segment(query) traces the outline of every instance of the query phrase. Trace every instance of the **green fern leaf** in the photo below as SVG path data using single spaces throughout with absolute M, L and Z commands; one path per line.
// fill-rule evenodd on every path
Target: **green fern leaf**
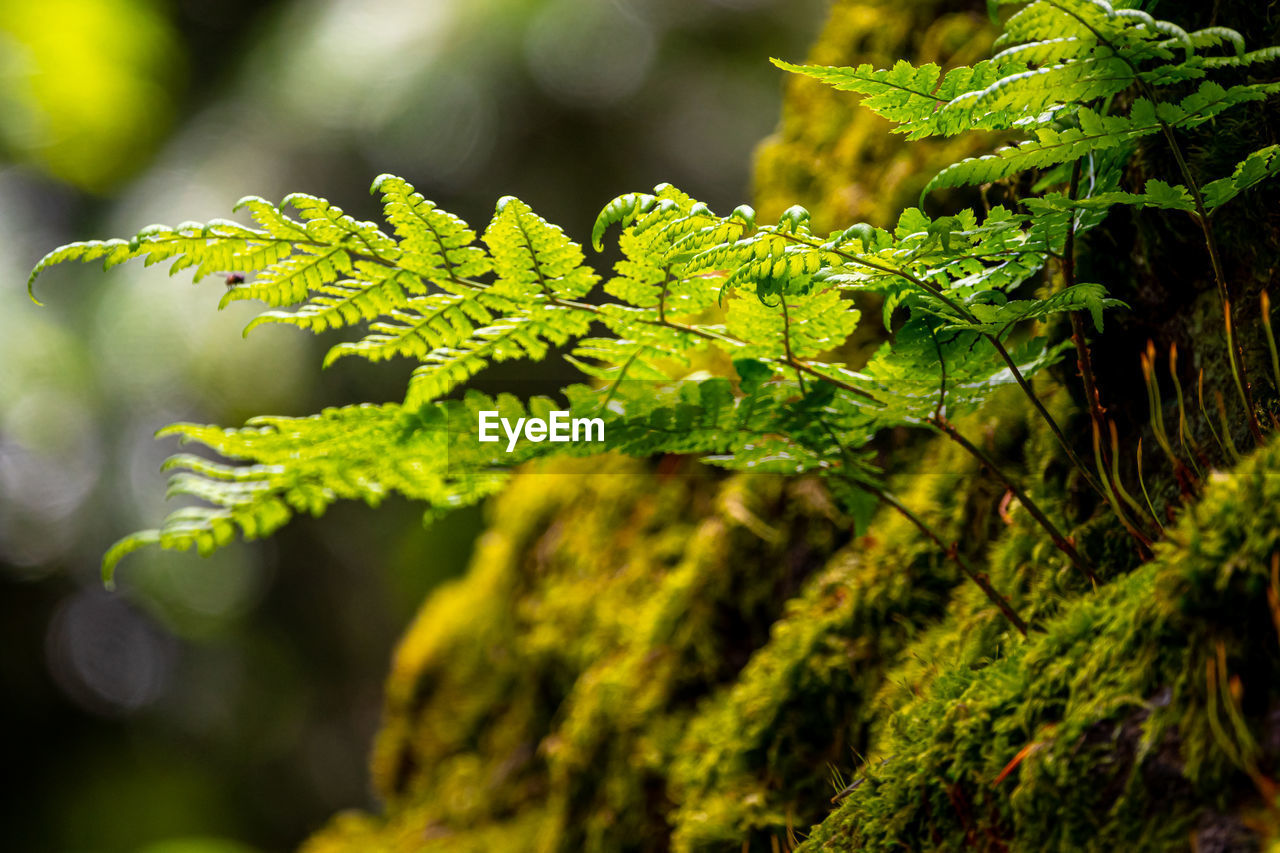
M 1044 299 L 991 302 L 969 301 L 964 307 L 978 322 L 958 321 L 942 312 L 933 312 L 947 319 L 944 329 L 960 329 L 984 333 L 1001 338 L 1017 325 L 1031 320 L 1040 319 L 1056 314 L 1083 310 L 1089 313 L 1098 332 L 1103 331 L 1103 314 L 1106 309 L 1128 307 L 1122 302 L 1108 297 L 1105 286 L 1092 283 L 1080 283 L 1060 291 Z
M 986 60 L 973 66 L 953 69 L 944 76 L 938 66 L 931 63 L 917 68 L 902 60 L 889 69 L 876 70 L 870 64 L 851 68 L 797 65 L 776 59 L 770 59 L 776 67 L 813 78 L 839 89 L 865 95 L 863 105 L 898 125 L 894 130 L 913 140 L 936 135 L 953 135 L 967 130 L 1006 128 L 1021 114 L 996 111 L 983 113 L 967 109 L 947 109 L 949 103 L 964 93 L 984 89 L 1008 74 L 1026 70 L 1023 62 Z
M 562 230 L 539 217 L 523 202 L 512 197 L 505 197 L 498 202 L 497 212 L 484 234 L 484 241 L 489 246 L 498 280 L 493 291 L 499 295 L 520 298 L 541 294 L 557 298 L 576 299 L 588 293 L 599 279 L 589 267 L 584 266 L 584 257 L 580 246 L 567 238 Z
M 1026 206 L 1039 215 L 1048 215 L 1052 211 L 1081 210 L 1104 211 L 1117 203 L 1138 207 L 1195 212 L 1195 202 L 1187 187 L 1180 185 L 1171 185 L 1155 179 L 1146 181 L 1144 193 L 1132 193 L 1115 190 L 1103 192 L 1081 199 L 1070 199 L 1060 193 L 1050 193 L 1038 198 L 1025 199 Z
M 964 160 L 943 170 L 926 185 L 922 197 L 935 189 L 989 183 L 1032 169 L 1041 169 L 1062 163 L 1072 162 L 1098 150 L 1119 147 L 1144 136 L 1160 132 L 1162 126 L 1156 115 L 1156 107 L 1143 98 L 1134 103 L 1130 116 L 1104 116 L 1084 106 L 1077 111 L 1079 126 L 1059 130 L 1045 127 L 1036 129 L 1034 138 L 1000 150 L 993 154 Z
M 30 299 L 37 304 L 42 304 L 34 295 L 34 282 L 47 268 L 69 261 L 89 262 L 97 260 L 104 260 L 104 270 L 134 258 L 136 254 L 129 241 L 118 239 L 102 241 L 85 241 L 72 243 L 53 250 L 40 259 L 28 277 L 28 291 Z
M 258 196 L 246 196 L 238 201 L 233 207 L 233 213 L 243 209 L 249 212 L 253 220 L 259 224 L 267 236 L 288 242 L 309 240 L 305 225 L 289 217 L 275 205 Z
M 317 246 L 302 244 L 296 253 L 268 266 L 256 275 L 252 282 L 230 288 L 220 300 L 220 308 L 235 301 L 254 299 L 273 306 L 285 306 L 297 304 L 306 300 L 310 291 L 323 292 L 324 288 L 353 273 L 354 269 L 350 253 L 338 246 Z
M 805 295 L 779 294 L 779 303 L 774 305 L 762 303 L 759 299 L 742 298 L 730 301 L 726 326 L 730 334 L 749 343 L 737 350 L 736 358 L 771 359 L 782 360 L 789 354 L 799 359 L 815 358 L 822 353 L 839 348 L 855 330 L 861 313 L 849 303 L 841 299 L 838 290 L 829 289 Z M 787 304 L 784 312 L 781 302 L 783 298 Z
M 1280 46 L 1273 46 L 1240 54 L 1236 56 L 1216 57 L 1207 57 L 1202 60 L 1203 67 L 1211 69 L 1228 68 L 1241 68 L 1264 63 L 1273 62 L 1280 58 Z
M 1229 201 L 1245 190 L 1280 172 L 1280 146 L 1271 145 L 1252 153 L 1239 163 L 1231 176 L 1210 182 L 1202 187 L 1202 194 L 1206 208 L 1211 211 Z
M 410 408 L 420 407 L 445 395 L 492 363 L 518 359 L 540 360 L 545 358 L 553 346 L 560 346 L 587 333 L 596 314 L 576 308 L 553 305 L 542 302 L 523 307 L 519 315 L 504 317 L 493 324 L 476 330 L 469 338 L 455 346 L 440 346 L 420 358 L 424 364 L 413 371 L 405 405 Z
M 255 328 L 265 323 L 284 323 L 315 333 L 341 328 L 387 315 L 410 304 L 411 298 L 405 290 L 421 286 L 419 280 L 406 273 L 393 273 L 373 282 L 354 279 L 346 279 L 314 288 L 311 297 L 295 311 L 267 311 L 252 320 L 244 330 L 246 335 Z
M 484 250 L 474 244 L 476 235 L 462 219 L 441 209 L 418 193 L 409 183 L 398 177 L 384 174 L 374 181 L 370 191 L 382 194 L 385 216 L 399 238 L 399 266 L 444 288 L 482 276 L 491 270 L 491 264 Z
M 341 357 L 354 355 L 376 362 L 399 356 L 412 357 L 425 360 L 438 350 L 459 346 L 477 333 L 477 329 L 493 322 L 498 312 L 510 306 L 509 302 L 485 293 L 462 295 L 438 293 L 429 296 L 410 298 L 405 309 L 384 312 L 388 319 L 371 324 L 369 334 L 359 341 L 339 344 L 333 347 L 325 357 L 324 366 L 328 366 Z

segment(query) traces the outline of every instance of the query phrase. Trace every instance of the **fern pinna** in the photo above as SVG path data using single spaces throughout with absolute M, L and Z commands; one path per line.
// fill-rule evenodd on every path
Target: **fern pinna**
M 214 450 L 231 464 L 183 453 L 170 458 L 171 494 L 194 495 L 207 505 L 173 512 L 160 527 L 117 542 L 103 560 L 108 580 L 121 557 L 146 543 L 208 553 L 234 538 L 267 536 L 299 512 L 319 514 L 339 498 L 376 503 L 393 491 L 425 503 L 430 515 L 473 503 L 500 489 L 511 467 L 548 454 L 593 454 L 603 447 L 589 440 L 481 442 L 481 413 L 493 412 L 510 422 L 547 417 L 558 407 L 603 426 L 606 450 L 636 455 L 695 454 L 714 466 L 793 474 L 814 471 L 863 523 L 871 495 L 903 513 L 942 548 L 947 544 L 889 492 L 869 446 L 877 434 L 892 427 L 928 428 L 947 436 L 996 472 L 1082 576 L 1095 581 L 1094 569 L 1052 519 L 953 424 L 956 416 L 979 407 L 1001 384 L 1016 382 L 1055 433 L 1083 480 L 1106 497 L 1128 530 L 1149 544 L 1151 519 L 1136 516 L 1098 438 L 1107 427 L 1092 387 L 1096 464 L 1086 464 L 1031 388 L 1030 378 L 1074 347 L 1089 382 L 1086 317 L 1100 333 L 1105 310 L 1120 306 L 1102 283 L 1074 280 L 1074 240 L 1117 204 L 1189 212 L 1204 232 L 1230 329 L 1230 299 L 1213 243 L 1212 211 L 1280 168 L 1275 147 L 1251 153 L 1231 174 L 1204 182 L 1189 172 L 1177 136 L 1230 108 L 1268 97 L 1280 84 L 1249 82 L 1225 87 L 1207 78 L 1217 69 L 1249 67 L 1275 59 L 1276 48 L 1246 52 L 1240 35 L 1220 27 L 1189 33 L 1145 13 L 1095 0 L 1034 0 L 1008 15 L 994 58 L 944 73 L 936 66 L 832 68 L 776 64 L 855 93 L 912 139 L 984 129 L 1023 137 L 993 153 L 946 167 L 924 190 L 1000 181 L 1035 170 L 1039 189 L 1016 205 L 931 218 L 917 208 L 905 210 L 892 230 L 861 224 L 819 234 L 799 206 L 766 225 L 746 205 L 722 216 L 671 186 L 621 196 L 605 206 L 591 233 L 596 249 L 614 228 L 622 257 L 603 285 L 579 245 L 516 198 L 503 198 L 482 235 L 392 175 L 376 179 L 387 226 L 356 220 L 322 198 L 296 193 L 277 206 L 254 196 L 239 203 L 254 225 L 225 221 L 145 228 L 131 239 L 70 244 L 42 258 L 30 277 L 66 260 L 169 262 L 200 277 L 231 271 L 246 277 L 223 300 L 258 299 L 270 307 L 248 326 L 282 322 L 314 332 L 360 326 L 363 336 L 333 347 L 326 358 L 413 359 L 417 362 L 403 404 L 346 407 L 303 418 L 263 417 L 235 430 L 178 423 L 161 432 Z M 589 380 L 563 389 L 563 402 L 460 391 L 486 365 L 513 359 L 541 360 L 567 345 L 567 357 Z M 849 298 L 868 291 L 882 295 L 889 342 L 857 369 L 834 356 L 862 319 Z M 1176 154 L 1181 182 L 1122 188 L 1122 168 L 1138 139 L 1161 134 Z M 1027 628 L 1010 603 L 952 548 L 949 553 L 1019 631 Z M 1237 388 L 1257 429 L 1243 356 L 1231 342 Z M 1062 284 L 1037 297 L 1026 285 L 1055 264 Z M 1051 341 L 1049 321 L 1059 314 L 1071 319 L 1071 341 Z

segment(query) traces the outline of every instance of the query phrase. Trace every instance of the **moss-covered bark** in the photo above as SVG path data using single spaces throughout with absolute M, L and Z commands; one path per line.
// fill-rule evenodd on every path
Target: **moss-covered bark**
M 1054 517 L 1066 519 L 1080 548 L 1100 567 L 1103 586 L 1089 589 L 1002 487 L 949 444 L 913 439 L 887 447 L 896 492 L 982 567 L 1022 614 L 1045 627 L 1025 641 L 1012 633 L 988 600 L 900 516 L 882 511 L 859 539 L 815 481 L 708 474 L 687 460 L 563 462 L 524 472 L 490 509 L 490 525 L 467 576 L 428 599 L 395 658 L 372 770 L 386 813 L 341 815 L 307 844 L 307 853 L 360 851 L 941 850 L 1257 850 L 1280 837 L 1272 779 L 1280 765 L 1280 447 L 1263 447 L 1233 469 L 1220 452 L 1203 496 L 1188 502 L 1153 559 L 1145 563 L 1109 513 L 1074 480 L 1055 443 L 1018 395 L 1009 393 L 965 424 Z M 993 143 L 978 136 L 910 146 L 847 96 L 792 79 L 780 130 L 758 154 L 757 199 L 766 217 L 797 201 L 812 208 L 819 229 L 863 219 L 882 224 L 909 203 L 937 167 Z M 1187 387 L 1203 365 L 1211 387 L 1228 391 L 1217 306 L 1199 236 L 1186 221 L 1112 220 L 1084 247 L 1082 264 L 1137 308 L 1095 345 L 1100 385 L 1128 449 L 1149 426 L 1136 355 L 1147 336 L 1181 345 Z M 987 51 L 991 32 L 982 3 L 877 0 L 835 4 L 813 62 L 970 61 Z M 1275 189 L 1253 191 L 1218 225 L 1235 287 L 1251 300 L 1280 263 Z M 1196 163 L 1219 163 L 1271 140 L 1273 113 L 1257 111 L 1186 141 Z M 1161 16 L 1237 25 L 1256 44 L 1280 39 L 1277 22 L 1248 3 L 1161 3 Z M 1091 453 L 1073 376 L 1066 367 L 1038 389 Z M 1256 307 L 1240 305 L 1260 399 L 1273 399 L 1259 345 Z M 1146 480 L 1158 505 L 1178 500 L 1173 474 L 1148 452 Z M 1167 177 L 1164 155 L 1154 146 L 1135 161 L 1135 172 Z M 1208 444 L 1208 429 L 1193 409 L 1192 433 Z

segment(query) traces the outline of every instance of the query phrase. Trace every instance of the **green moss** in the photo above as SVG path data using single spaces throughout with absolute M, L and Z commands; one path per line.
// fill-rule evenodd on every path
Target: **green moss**
M 1105 583 L 1091 589 L 997 481 L 948 443 L 914 433 L 885 447 L 897 494 L 983 571 L 1039 631 L 1024 640 L 1011 631 L 987 598 L 903 518 L 885 509 L 858 540 L 817 481 L 710 474 L 690 461 L 566 460 L 527 471 L 490 507 L 489 526 L 467 576 L 429 598 L 396 654 L 372 765 L 384 815 L 341 815 L 307 844 L 306 853 L 441 851 L 727 851 L 907 849 L 1115 850 L 1249 850 L 1280 833 L 1257 788 L 1280 771 L 1280 645 L 1268 600 L 1274 556 L 1280 547 L 1280 448 L 1265 448 L 1230 474 L 1218 474 L 1201 502 L 1187 509 L 1154 559 L 1139 568 L 1137 547 L 1066 464 L 1056 442 L 1015 388 L 962 425 L 1076 540 Z M 767 218 L 798 201 L 812 209 L 818 229 L 864 219 L 881 224 L 909 204 L 935 169 L 992 144 L 979 136 L 908 145 L 851 97 L 793 77 L 779 133 L 762 146 L 757 163 L 757 205 Z M 888 64 L 903 56 L 952 66 L 984 56 L 991 35 L 982 4 L 937 0 L 837 2 L 810 62 Z M 1142 223 L 1107 225 L 1111 240 L 1136 238 L 1131 269 L 1096 270 L 1105 281 L 1134 282 L 1135 323 L 1177 340 L 1186 328 L 1213 353 L 1216 310 L 1184 248 L 1152 267 L 1149 256 L 1171 239 Z M 1147 421 L 1134 350 L 1147 336 L 1110 324 L 1095 353 L 1105 396 L 1125 438 Z M 1089 429 L 1070 395 L 1072 358 L 1056 383 L 1042 373 L 1036 388 L 1072 436 Z M 1259 251 L 1245 250 L 1249 232 L 1230 221 L 1222 239 L 1256 271 L 1272 263 L 1275 227 Z M 1153 494 L 1177 498 L 1171 475 L 1157 464 L 1146 471 Z M 1213 356 L 1196 356 L 1219 387 L 1228 388 Z M 833 804 L 834 776 L 859 782 Z M 1126 457 L 1125 481 L 1138 493 Z
M 769 642 L 754 655 L 734 682 L 701 704 L 688 726 L 670 767 L 671 795 L 675 801 L 673 848 L 677 850 L 722 849 L 727 844 L 754 841 L 765 850 L 771 837 L 779 839 L 819 818 L 832 791 L 822 768 L 846 765 L 853 754 L 866 748 L 866 704 L 882 678 L 885 666 L 917 630 L 940 615 L 959 577 L 954 565 L 921 539 L 902 516 L 884 512 L 875 520 L 875 538 L 865 537 L 842 549 L 787 605 L 785 613 L 772 626 Z M 936 445 L 929 456 L 946 475 L 905 482 L 904 498 L 946 531 L 956 526 L 947 517 L 951 497 L 974 472 L 966 460 L 957 459 L 951 446 Z
M 824 494 L 810 483 L 763 477 L 720 477 L 688 461 L 672 458 L 655 471 L 640 462 L 618 459 L 563 461 L 524 472 L 494 505 L 490 524 L 468 576 L 433 595 L 403 640 L 388 681 L 386 719 L 375 750 L 374 775 L 389 816 L 378 837 L 445 838 L 508 821 L 530 809 L 538 810 L 535 850 L 659 850 L 667 837 L 666 772 L 697 701 L 734 678 L 797 588 L 848 537 Z M 323 838 L 358 837 L 336 823 Z M 346 821 L 368 831 L 373 822 Z
M 1213 484 L 1200 504 L 1185 515 L 1152 562 L 1090 594 L 1076 598 L 1025 644 L 1011 644 L 982 666 L 946 666 L 918 696 L 894 711 L 870 759 L 863 784 L 813 833 L 802 850 L 913 849 L 1184 850 L 1193 834 L 1218 829 L 1242 808 L 1262 804 L 1240 756 L 1250 756 L 1255 768 L 1280 757 L 1258 743 L 1276 734 L 1275 710 L 1280 707 L 1280 640 L 1268 600 L 1272 562 L 1280 546 L 1280 446 L 1271 446 Z M 1238 678 L 1240 702 L 1209 690 L 1207 668 L 1222 648 L 1228 679 Z
M 492 853 L 496 851 L 518 853 L 537 850 L 535 844 L 545 820 L 545 812 L 539 809 L 527 809 L 509 819 L 483 823 L 468 828 L 454 828 L 428 819 L 429 807 L 412 808 L 395 820 L 385 823 L 362 814 L 352 812 L 339 815 L 324 829 L 302 846 L 301 853 L 405 853 L 428 850 L 438 853 Z

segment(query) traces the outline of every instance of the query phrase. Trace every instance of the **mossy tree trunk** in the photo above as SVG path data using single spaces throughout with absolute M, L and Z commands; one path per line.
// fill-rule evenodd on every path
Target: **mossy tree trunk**
M 823 849 L 1253 850 L 1278 837 L 1272 779 L 1280 760 L 1280 450 L 1263 448 L 1187 506 L 1146 565 L 1106 510 L 1072 479 L 1056 445 L 1020 397 L 1011 393 L 969 420 L 967 434 L 986 435 L 987 450 L 1021 474 L 1039 504 L 1065 518 L 1108 582 L 1096 591 L 1056 566 L 1052 544 L 995 482 L 946 442 L 887 447 L 901 496 L 977 562 L 1046 632 L 1018 639 L 986 599 L 901 517 L 883 512 L 859 539 L 816 481 L 708 474 L 689 460 L 565 462 L 529 470 L 490 509 L 491 521 L 468 576 L 429 598 L 396 655 L 372 769 L 386 814 L 340 816 L 307 844 L 308 852 L 433 850 L 648 851 Z M 1202 239 L 1189 220 L 1115 215 L 1080 247 L 1080 280 L 1101 280 L 1130 305 L 1092 345 L 1100 392 L 1125 452 L 1121 473 L 1133 485 L 1135 439 L 1152 446 L 1139 358 L 1147 340 L 1179 346 L 1184 388 L 1204 369 L 1208 386 L 1232 397 L 1216 293 Z M 847 95 L 792 78 L 780 129 L 758 152 L 757 202 L 766 217 L 798 202 L 811 208 L 816 228 L 892 220 L 939 167 L 999 141 L 978 136 L 909 145 Z M 982 58 L 993 34 L 983 3 L 873 0 L 836 3 L 812 62 L 890 64 L 901 57 L 953 66 Z M 1258 401 L 1274 404 L 1257 298 L 1280 265 L 1280 208 L 1274 188 L 1253 190 L 1215 222 Z M 1276 141 L 1276 110 L 1251 107 L 1183 139 L 1192 169 L 1217 176 L 1246 151 Z M 1261 3 L 1160 3 L 1161 16 L 1196 26 L 1234 25 L 1256 46 L 1280 41 L 1280 18 Z M 1087 418 L 1072 359 L 1039 389 L 1091 455 Z M 1147 450 L 1145 479 L 1157 507 L 1182 505 L 1174 472 Z M 1157 140 L 1135 157 L 1132 179 L 1173 176 L 1172 157 Z M 1187 426 L 1201 445 L 1213 441 L 1197 408 Z M 983 201 L 978 194 L 932 199 L 937 205 Z M 1252 447 L 1246 429 L 1236 428 L 1240 448 Z

